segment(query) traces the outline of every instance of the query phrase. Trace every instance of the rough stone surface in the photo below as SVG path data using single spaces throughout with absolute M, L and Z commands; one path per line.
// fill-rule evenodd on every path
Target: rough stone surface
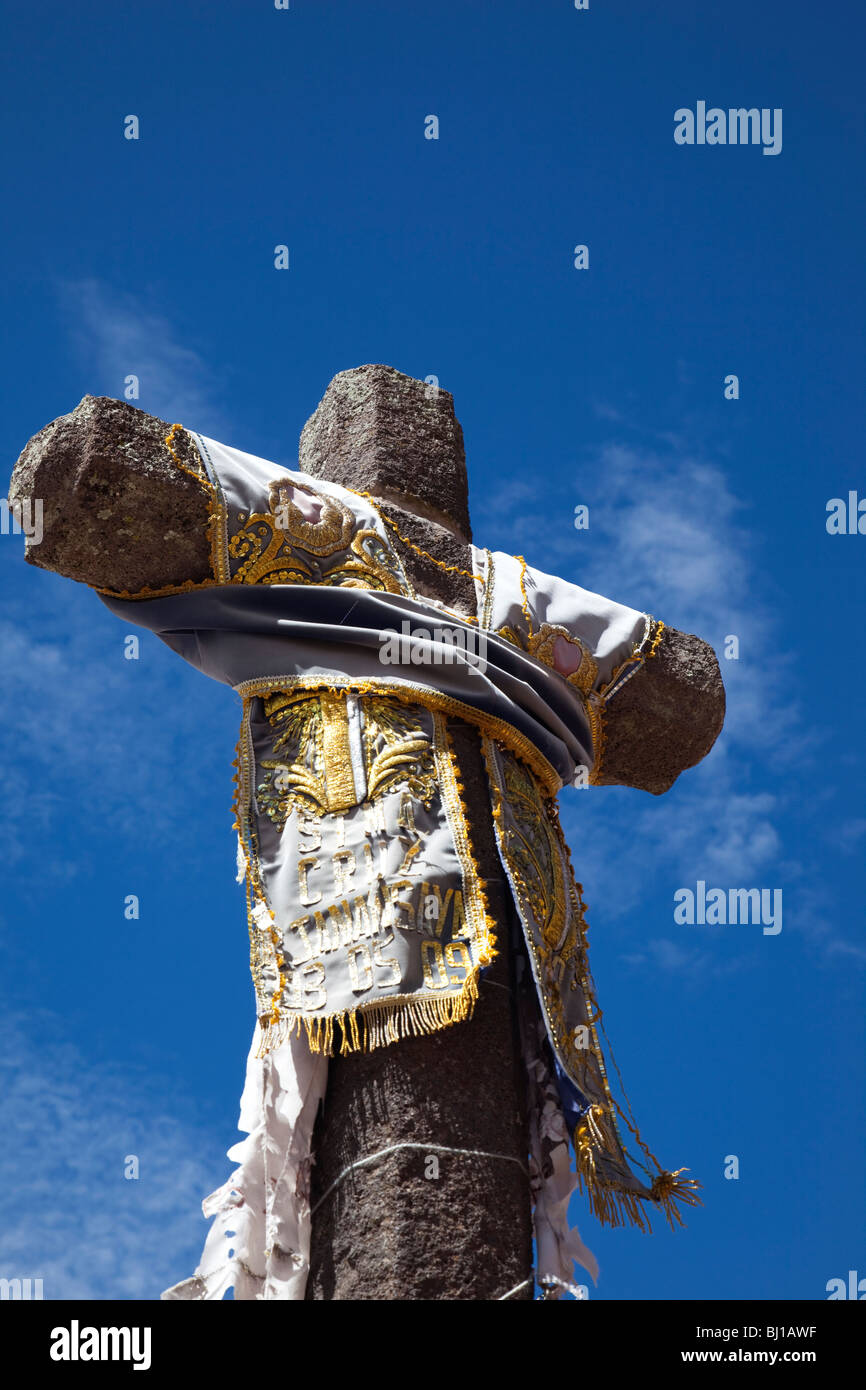
M 725 692 L 718 661 L 712 648 L 697 636 L 666 628 L 655 653 L 612 699 L 606 721 L 606 733 L 600 784 L 618 784 L 636 787 L 658 795 L 668 790 L 681 772 L 696 765 L 709 752 L 721 730 L 725 713 Z
M 315 1133 L 312 1200 L 315 1208 L 308 1300 L 382 1299 L 395 1300 L 452 1299 L 493 1300 L 530 1281 L 513 1299 L 532 1299 L 531 1212 L 525 1166 L 528 1144 L 522 1065 L 511 994 L 510 912 L 497 871 L 487 795 L 473 774 L 478 753 L 474 729 L 455 727 L 455 741 L 475 814 L 470 817 L 480 863 L 492 870 L 488 894 L 497 925 L 499 954 L 480 985 L 480 996 L 472 1019 L 427 1037 L 406 1040 L 370 1054 L 351 1055 L 331 1061 L 326 1103 Z M 402 1141 L 432 1146 L 398 1150 L 350 1174 L 332 1191 L 331 1184 L 353 1163 Z M 497 1158 L 437 1153 L 434 1145 L 483 1151 Z M 427 1162 L 431 1154 L 438 1161 L 433 1176 Z
M 207 495 L 202 485 L 175 465 L 163 441 L 171 425 L 122 401 L 86 395 L 74 411 L 51 422 L 29 441 L 16 463 L 9 489 L 9 501 L 41 498 L 43 505 L 43 538 L 40 544 L 27 543 L 27 562 L 99 588 L 130 593 L 207 578 L 210 574 L 209 543 L 206 535 Z M 197 453 L 188 436 L 179 433 L 178 456 L 196 467 Z
M 455 417 L 452 394 L 439 388 L 434 389 L 385 365 L 367 365 L 337 374 L 301 434 L 300 469 L 359 490 L 369 490 L 381 499 L 401 502 L 416 513 L 456 524 L 465 543 L 471 539 L 468 503 L 468 489 L 462 431 Z

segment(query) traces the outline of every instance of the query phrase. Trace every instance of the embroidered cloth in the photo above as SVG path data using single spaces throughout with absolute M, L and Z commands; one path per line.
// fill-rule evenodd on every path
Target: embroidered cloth
M 690 1186 L 661 1171 L 610 1091 L 588 958 L 582 891 L 575 879 L 555 806 L 560 788 L 597 778 L 606 706 L 656 647 L 662 627 L 647 615 L 531 568 L 522 559 L 471 547 L 478 610 L 470 619 L 413 592 L 391 529 L 375 504 L 358 494 L 195 435 L 209 504 L 212 578 L 155 594 L 100 595 L 114 613 L 150 629 L 198 670 L 233 687 L 243 701 L 235 800 L 240 876 L 246 880 L 251 957 L 258 1021 L 241 1116 L 251 1138 L 231 1151 L 243 1173 L 209 1199 L 208 1212 L 238 1215 L 233 1193 L 244 1190 L 249 1221 L 243 1256 L 221 1260 L 227 1222 L 215 1225 L 200 1273 L 166 1297 L 219 1297 L 235 1267 L 237 1297 L 302 1297 L 309 1242 L 304 1176 L 313 1124 L 305 1098 L 324 1087 L 322 1068 L 298 1067 L 297 1057 L 374 1048 L 455 1023 L 472 1013 L 480 975 L 497 948 L 448 725 L 456 717 L 478 728 L 486 762 L 498 848 L 520 919 L 550 1056 L 546 1063 L 524 1027 L 528 1065 L 548 1106 L 554 1073 L 571 1126 L 579 1181 L 602 1220 L 644 1223 L 647 1200 L 679 1220 L 673 1200 L 694 1201 Z M 567 1160 L 537 1159 L 536 1214 L 547 1166 L 543 1249 L 584 1252 L 566 1236 Z M 258 1142 L 277 1125 L 294 1136 L 280 1181 L 292 1187 L 291 1209 L 275 1201 Z M 641 1177 L 628 1162 L 618 1122 L 624 1119 L 639 1140 Z

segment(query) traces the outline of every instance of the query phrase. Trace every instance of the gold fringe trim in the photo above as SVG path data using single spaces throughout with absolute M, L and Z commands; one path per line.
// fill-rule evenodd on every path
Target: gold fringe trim
M 462 834 L 455 836 L 457 850 L 462 862 L 465 900 L 476 903 L 481 917 L 480 929 L 476 933 L 476 945 L 479 957 L 479 967 L 489 966 L 497 955 L 496 946 L 495 919 L 491 913 L 486 890 L 486 884 L 473 846 L 471 828 L 467 812 L 465 786 L 451 735 L 446 722 L 442 719 L 446 746 L 444 750 L 449 760 L 455 790 L 459 807 Z
M 675 1203 L 695 1207 L 702 1205 L 697 1193 L 702 1184 L 696 1179 L 680 1178 L 679 1174 L 690 1171 L 684 1167 L 673 1172 L 661 1171 L 654 1180 L 652 1187 L 652 1200 L 661 1205 L 672 1228 L 675 1220 L 681 1227 L 685 1224 Z
M 406 1037 L 429 1034 L 471 1018 L 478 998 L 477 969 L 467 979 L 459 992 L 439 997 L 413 996 L 381 1000 L 333 1015 L 313 1017 L 294 1011 L 271 1017 L 264 1023 L 260 1020 L 261 1037 L 256 1056 L 262 1057 L 305 1028 L 310 1051 L 334 1056 L 338 1028 L 340 1035 L 338 1051 L 340 1057 L 355 1052 L 370 1052 Z
M 659 1206 L 672 1230 L 685 1225 L 678 1205 L 693 1207 L 702 1205 L 697 1193 L 701 1185 L 696 1179 L 680 1178 L 688 1169 L 682 1168 L 672 1172 L 659 1169 L 647 1195 L 612 1186 L 599 1172 L 596 1160 L 606 1152 L 614 1154 L 602 1106 L 593 1106 L 575 1132 L 574 1145 L 579 1189 L 587 1196 L 591 1211 L 601 1223 L 613 1227 L 632 1225 L 651 1235 L 652 1227 L 648 1202 Z

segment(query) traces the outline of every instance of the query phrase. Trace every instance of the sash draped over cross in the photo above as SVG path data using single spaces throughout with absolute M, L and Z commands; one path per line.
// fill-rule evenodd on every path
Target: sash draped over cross
M 151 630 L 189 663 L 239 692 L 243 705 L 235 784 L 240 876 L 245 877 L 257 1018 L 240 1118 L 249 1137 L 229 1151 L 241 1168 L 204 1205 L 216 1218 L 197 1274 L 163 1297 L 218 1298 L 232 1285 L 237 1298 L 303 1298 L 309 1258 L 309 1163 L 313 1121 L 326 1083 L 328 1055 L 392 1044 L 403 1036 L 434 1031 L 470 1016 L 496 943 L 448 727 L 454 718 L 474 724 L 482 740 L 498 848 L 526 941 L 539 1011 L 521 1028 L 536 1114 L 531 1123 L 534 1213 L 540 1270 L 567 1283 L 576 1258 L 595 1274 L 595 1262 L 565 1218 L 569 1192 L 579 1183 L 602 1220 L 643 1224 L 648 1199 L 676 1218 L 672 1200 L 692 1196 L 643 1149 L 638 1178 L 626 1158 L 617 1118 L 628 1120 L 610 1092 L 598 1026 L 600 1017 L 589 972 L 582 898 L 559 825 L 555 798 L 562 786 L 592 781 L 602 743 L 605 706 L 653 649 L 655 625 L 651 617 L 531 568 L 518 558 L 471 547 L 478 610 L 473 621 L 413 591 L 388 527 L 374 504 L 355 493 L 195 435 L 210 512 L 211 579 L 156 593 L 100 596 L 114 613 Z M 566 1127 L 573 1140 L 577 1172 L 569 1173 Z

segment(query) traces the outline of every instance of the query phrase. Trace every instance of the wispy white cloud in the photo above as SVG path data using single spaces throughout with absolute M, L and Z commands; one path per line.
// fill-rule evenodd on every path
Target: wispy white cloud
M 482 501 L 475 529 L 487 522 L 495 547 L 523 553 L 541 569 L 558 570 L 582 585 L 663 618 L 669 626 L 699 634 L 717 650 L 728 697 L 725 730 L 706 761 L 683 775 L 669 795 L 651 800 L 641 793 L 610 789 L 566 794 L 563 813 L 586 883 L 611 884 L 603 909 L 606 918 L 626 916 L 672 881 L 685 886 L 700 879 L 721 886 L 800 886 L 802 854 L 787 848 L 782 828 L 792 807 L 789 791 L 818 750 L 818 737 L 801 709 L 801 683 L 795 654 L 785 651 L 780 619 L 773 605 L 773 579 L 759 569 L 749 510 L 732 487 L 727 471 L 674 434 L 645 444 L 611 442 L 588 458 L 580 476 L 593 482 L 579 498 L 590 505 L 590 530 L 569 534 L 574 499 L 541 492 L 528 477 L 511 483 Z M 792 910 L 789 923 L 826 951 L 839 935 L 812 912 Z M 691 952 L 667 950 L 656 962 L 665 969 L 700 970 L 701 961 Z M 739 639 L 739 659 L 724 659 L 728 637 Z M 600 414 L 615 423 L 616 412 L 607 405 Z M 846 843 L 856 843 L 858 829 L 851 825 Z
M 235 695 L 190 669 L 149 634 L 142 634 L 139 661 L 123 659 L 125 629 L 87 588 L 36 572 L 29 585 L 19 585 L 18 595 L 7 599 L 0 623 L 0 757 L 3 761 L 5 794 L 0 805 L 0 822 L 7 868 L 34 853 L 34 835 L 44 845 L 59 842 L 62 823 L 70 814 L 114 827 L 118 834 L 142 843 L 164 843 L 166 833 L 186 816 L 185 795 L 204 786 L 217 787 L 226 806 L 231 798 L 231 761 L 241 709 Z M 63 865 L 54 854 L 42 856 L 42 872 L 63 873 Z M 234 851 L 226 835 L 227 864 Z
M 123 658 L 123 627 L 87 588 L 23 567 L 10 539 L 2 557 L 5 598 L 0 627 L 0 754 L 3 758 L 7 793 L 0 808 L 5 860 L 10 865 L 29 853 L 18 808 L 25 806 L 29 827 L 40 826 L 47 842 L 72 804 L 78 813 L 109 819 L 121 834 L 161 837 L 184 812 L 181 798 L 173 791 L 215 776 L 219 759 L 224 796 L 229 799 L 230 764 L 239 714 L 236 698 L 188 669 L 149 635 L 140 633 L 141 660 Z M 174 324 L 140 297 L 92 279 L 58 285 L 69 328 L 87 370 L 88 391 L 122 397 L 124 378 L 132 372 L 140 378 L 142 397 L 133 403 L 168 420 L 189 420 L 219 437 L 231 432 L 218 404 L 222 384 L 195 349 L 183 342 Z M 63 873 L 63 864 L 51 855 L 50 872 Z
M 648 969 L 695 980 L 702 979 L 711 973 L 715 979 L 737 973 L 745 967 L 745 956 L 738 956 L 721 959 L 717 952 L 706 949 L 687 938 L 680 942 L 662 936 L 649 941 L 636 953 L 624 953 L 620 959 L 627 965 L 644 970 Z
M 111 827 L 119 855 L 130 842 L 164 846 L 200 788 L 230 801 L 231 760 L 240 712 L 235 696 L 189 669 L 149 634 L 141 634 L 140 660 L 123 659 L 124 628 L 87 588 L 26 567 L 10 546 L 3 552 L 4 603 L 0 627 L 0 741 L 5 793 L 0 813 L 5 863 L 16 872 L 73 880 L 80 866 L 63 860 L 65 820 Z M 218 1132 L 196 1099 L 179 1088 L 176 1076 L 95 1062 L 71 1043 L 68 1021 L 31 1016 L 7 1018 L 0 1035 L 0 1183 L 3 1237 L 0 1243 L 0 1276 L 43 1279 L 45 1298 L 157 1298 L 162 1289 L 193 1272 L 206 1230 L 200 1200 L 231 1172 L 225 1150 L 237 1135 Z M 91 281 L 61 286 L 63 302 L 91 393 L 122 397 L 127 374 L 141 379 L 140 407 L 170 420 L 181 418 L 221 438 L 231 433 L 217 402 L 221 384 L 165 317 L 129 294 Z M 138 1155 L 140 1178 L 124 1179 L 124 1157 Z M 226 833 L 226 882 L 233 880 L 233 844 Z M 7 945 L 11 964 L 22 949 L 13 933 Z
M 0 1030 L 0 1126 L 5 1139 L 0 1152 L 0 1207 L 3 1235 L 0 1245 L 0 1275 L 9 1278 L 42 1278 L 45 1299 L 156 1299 L 166 1287 L 193 1272 L 207 1227 L 201 1216 L 201 1199 L 232 1171 L 224 1150 L 239 1136 L 217 1134 L 192 1096 L 182 1094 L 175 1076 L 160 1076 L 92 1061 L 66 1039 L 66 1027 L 47 1013 L 39 1018 L 7 1017 Z M 138 1157 L 139 1179 L 124 1177 L 126 1157 Z
M 190 343 L 184 341 L 176 326 L 160 310 L 149 306 L 144 297 L 111 287 L 94 278 L 60 283 L 59 293 L 73 341 L 93 383 L 88 393 L 124 398 L 124 381 L 130 374 L 139 378 L 141 397 L 131 403 L 166 420 L 189 422 L 196 428 L 220 439 L 227 436 L 227 418 L 218 403 L 224 393 L 225 382 Z

